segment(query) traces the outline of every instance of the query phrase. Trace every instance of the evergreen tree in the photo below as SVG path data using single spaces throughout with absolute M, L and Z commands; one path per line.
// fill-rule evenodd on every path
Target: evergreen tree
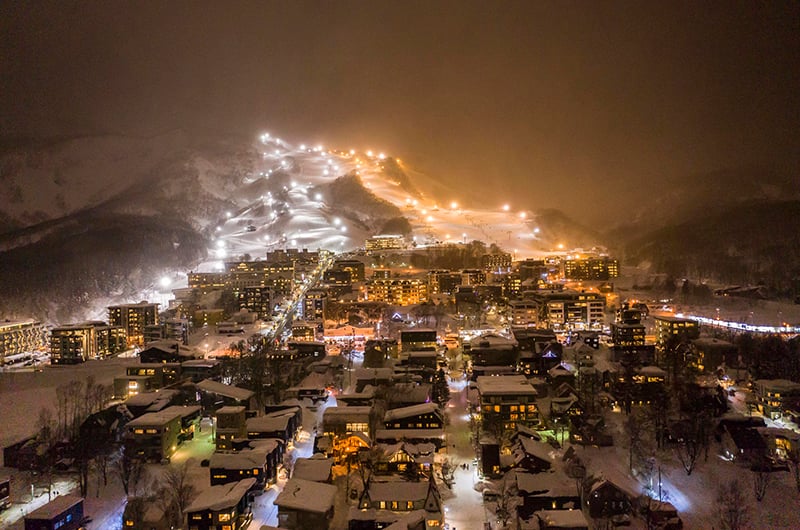
M 431 392 L 431 400 L 439 405 L 440 407 L 444 407 L 450 398 L 450 392 L 446 376 L 444 371 L 441 367 L 436 373 L 433 380 Z

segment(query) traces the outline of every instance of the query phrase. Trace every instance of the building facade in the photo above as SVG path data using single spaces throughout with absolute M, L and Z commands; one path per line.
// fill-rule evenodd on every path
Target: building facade
M 111 326 L 120 326 L 126 331 L 127 343 L 129 347 L 138 346 L 144 346 L 145 342 L 145 327 L 158 323 L 158 303 L 149 303 L 145 301 L 136 304 L 126 304 L 108 307 L 108 321 Z
M 23 354 L 29 354 L 35 352 L 42 352 L 46 351 L 47 345 L 46 339 L 47 333 L 45 328 L 40 322 L 33 320 L 25 320 L 23 321 L 14 321 L 0 322 L 0 366 L 6 362 L 6 357 Z

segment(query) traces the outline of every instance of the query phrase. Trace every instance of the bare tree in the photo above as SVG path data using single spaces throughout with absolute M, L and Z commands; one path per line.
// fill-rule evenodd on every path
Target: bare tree
M 100 493 L 100 484 L 102 478 L 102 486 L 108 486 L 108 477 L 109 465 L 111 461 L 112 449 L 108 444 L 98 444 L 95 451 L 92 459 L 97 475 L 97 492 L 98 498 Z
M 631 412 L 627 417 L 625 421 L 625 431 L 628 436 L 629 448 L 629 470 L 632 471 L 636 468 L 641 468 L 643 463 L 647 462 L 653 451 L 649 439 L 651 424 L 647 416 L 638 409 Z
M 126 495 L 135 495 L 137 492 L 137 487 L 144 477 L 145 473 L 144 461 L 129 454 L 129 451 L 123 447 L 120 456 L 112 463 L 112 468 L 114 472 L 119 478 Z
M 52 487 L 53 457 L 53 445 L 56 440 L 56 423 L 53 419 L 52 413 L 50 409 L 46 407 L 41 407 L 37 421 L 38 439 L 44 450 L 40 464 L 43 474 L 47 478 L 48 488 L 48 500 L 50 500 L 50 495 Z
M 691 474 L 704 447 L 705 440 L 707 440 L 710 427 L 707 418 L 703 415 L 694 415 L 674 424 L 672 429 L 679 440 L 675 448 L 676 454 L 687 474 Z
M 717 502 L 719 522 L 723 530 L 739 530 L 745 527 L 748 520 L 748 515 L 749 509 L 744 495 L 742 489 L 742 484 L 737 478 L 730 482 L 723 482 L 719 484 L 717 492 Z
M 177 527 L 183 526 L 184 513 L 186 509 L 192 501 L 197 496 L 197 490 L 189 477 L 190 459 L 179 465 L 171 466 L 164 471 L 159 498 L 159 502 L 160 506 L 168 518 L 169 523 Z
M 789 451 L 787 457 L 787 461 L 792 471 L 794 478 L 796 487 L 798 492 L 800 492 L 800 451 L 798 448 L 794 448 Z
M 765 496 L 766 492 L 771 481 L 771 472 L 770 465 L 766 458 L 763 457 L 756 460 L 751 467 L 753 474 L 753 482 L 754 494 L 757 501 L 761 502 Z

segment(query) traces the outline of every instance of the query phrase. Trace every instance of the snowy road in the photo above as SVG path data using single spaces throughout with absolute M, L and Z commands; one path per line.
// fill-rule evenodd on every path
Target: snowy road
M 468 530 L 479 529 L 484 522 L 488 521 L 487 514 L 483 504 L 481 494 L 475 490 L 474 485 L 478 480 L 477 467 L 472 463 L 475 456 L 471 443 L 467 396 L 467 382 L 461 373 L 453 372 L 458 377 L 450 383 L 451 397 L 447 410 L 450 421 L 447 430 L 448 456 L 457 467 L 455 474 L 455 482 L 450 496 L 444 495 L 445 522 L 449 525 L 450 530 Z M 468 469 L 461 468 L 461 464 L 468 464 Z

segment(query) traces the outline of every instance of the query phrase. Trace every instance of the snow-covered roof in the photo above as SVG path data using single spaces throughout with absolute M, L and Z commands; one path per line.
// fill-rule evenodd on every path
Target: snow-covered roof
M 518 438 L 518 442 L 524 452 L 535 457 L 548 462 L 552 462 L 554 459 L 555 451 L 552 446 L 544 442 L 534 440 L 534 439 L 522 436 Z
M 643 375 L 663 377 L 666 377 L 666 372 L 658 366 L 654 366 L 644 366 L 639 369 L 639 374 Z
M 784 379 L 758 379 L 754 383 L 757 387 L 761 387 L 772 390 L 784 391 L 795 391 L 800 390 L 800 383 L 796 383 L 792 381 Z
M 406 530 L 418 528 L 427 519 L 425 510 L 416 510 L 409 512 L 396 512 L 388 510 L 370 509 L 362 509 L 357 506 L 351 506 L 349 510 L 348 517 L 348 521 L 374 521 L 382 523 L 392 523 L 388 526 L 383 527 L 384 530 Z
M 573 372 L 568 369 L 563 363 L 559 363 L 559 364 L 549 369 L 548 373 L 551 377 L 555 377 L 567 375 L 573 375 Z
M 428 481 L 389 481 L 385 482 L 370 482 L 369 487 L 369 497 L 373 502 L 386 501 L 398 501 L 402 502 L 409 501 L 419 501 L 424 500 L 427 496 L 429 485 Z
M 385 443 L 376 445 L 388 456 L 394 454 L 401 450 L 412 456 L 424 455 L 431 455 L 436 452 L 436 446 L 432 443 L 419 443 L 397 442 L 399 443 L 387 444 Z
M 295 462 L 291 477 L 318 482 L 324 482 L 330 479 L 333 460 L 329 458 L 325 458 L 320 455 L 315 455 L 310 458 L 298 458 Z
M 335 495 L 337 491 L 336 487 L 331 485 L 297 478 L 291 478 L 286 484 L 283 490 L 274 501 L 275 506 L 291 509 L 316 513 L 325 513 L 333 507 Z
M 223 406 L 216 411 L 216 415 L 234 414 L 238 414 L 243 412 L 247 409 L 243 406 Z
M 368 420 L 371 409 L 371 406 L 337 406 L 335 407 L 327 407 L 323 414 L 323 422 L 334 421 L 348 421 L 346 420 L 363 421 Z
M 212 454 L 209 463 L 210 468 L 234 469 L 239 469 L 243 470 L 248 469 L 260 468 L 264 466 L 268 452 L 261 447 L 254 449 L 246 449 L 238 452 L 224 453 L 216 452 Z
M 440 428 L 438 429 L 432 428 L 430 429 L 380 429 L 376 431 L 375 438 L 377 441 L 384 440 L 404 440 L 408 439 L 412 440 L 419 439 L 444 439 L 444 431 Z
M 218 365 L 222 362 L 217 359 L 192 359 L 181 362 L 181 366 L 185 368 L 199 367 L 203 368 L 204 367 L 210 368 Z
M 217 511 L 230 508 L 238 504 L 241 500 L 257 482 L 255 478 L 249 478 L 237 482 L 221 485 L 213 486 L 201 492 L 198 496 L 185 511 L 188 513 L 206 510 Z
M 573 530 L 584 528 L 588 529 L 588 522 L 585 516 L 581 510 L 577 509 L 573 510 L 543 510 L 533 513 L 541 521 L 540 528 L 567 528 Z
M 393 368 L 357 368 L 354 372 L 354 376 L 356 380 L 366 380 L 370 379 L 385 380 L 389 380 L 393 373 Z
M 234 386 L 225 384 L 208 379 L 206 379 L 196 384 L 199 389 L 234 399 L 238 401 L 246 401 L 253 397 L 254 393 L 252 391 Z
M 486 333 L 470 340 L 470 346 L 472 350 L 488 348 L 491 349 L 512 349 L 518 345 L 517 341 L 494 333 Z
M 162 426 L 172 421 L 176 418 L 180 418 L 200 411 L 200 406 L 170 406 L 163 410 L 156 412 L 150 412 L 143 415 L 128 422 L 127 427 L 133 427 Z
M 393 421 L 399 419 L 407 418 L 417 416 L 423 414 L 433 413 L 438 411 L 438 405 L 435 403 L 423 403 L 421 404 L 398 408 L 387 411 L 384 417 L 385 422 Z
M 526 395 L 535 397 L 538 393 L 530 382 L 522 375 L 507 375 L 503 376 L 479 376 L 476 382 L 480 395 Z
M 622 491 L 632 500 L 642 496 L 642 485 L 633 478 L 622 473 L 610 467 L 605 467 L 600 476 L 601 480 L 598 480 L 591 488 L 592 493 L 607 483 L 616 487 Z
M 166 389 L 150 392 L 144 392 L 130 397 L 124 402 L 126 406 L 133 407 L 151 407 L 158 406 L 158 409 L 164 408 L 178 393 L 178 390 Z
M 341 400 L 354 399 L 373 399 L 375 396 L 375 387 L 371 385 L 366 385 L 361 392 L 351 392 L 337 395 L 337 401 Z
M 68 495 L 56 496 L 53 500 L 30 513 L 24 518 L 29 519 L 43 520 L 42 519 L 50 520 L 61 514 L 66 510 L 78 503 L 83 501 L 82 497 Z
M 248 432 L 273 432 L 286 430 L 291 417 L 290 415 L 279 415 L 275 416 L 263 416 L 250 418 L 246 419 L 246 428 Z
M 516 472 L 516 481 L 518 490 L 529 495 L 545 495 L 562 497 L 575 496 L 579 496 L 576 486 L 575 480 L 568 477 L 562 473 L 532 473 Z

